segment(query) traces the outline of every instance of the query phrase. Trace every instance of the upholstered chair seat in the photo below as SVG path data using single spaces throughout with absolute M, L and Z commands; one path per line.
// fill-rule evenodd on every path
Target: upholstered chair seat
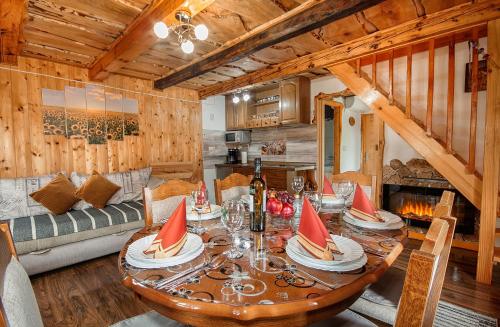
M 119 322 L 109 327 L 180 327 L 184 325 L 174 320 L 169 319 L 163 316 L 155 311 L 151 311 L 144 314 L 133 317 Z
M 394 324 L 398 305 L 401 295 L 405 278 L 405 271 L 392 267 L 379 279 L 378 282 L 370 286 L 350 308 L 352 310 L 388 324 L 392 325 Z
M 315 323 L 309 326 L 310 327 L 369 327 L 374 327 L 378 326 L 367 319 L 356 313 L 350 310 L 346 310 L 332 318 L 327 320 Z

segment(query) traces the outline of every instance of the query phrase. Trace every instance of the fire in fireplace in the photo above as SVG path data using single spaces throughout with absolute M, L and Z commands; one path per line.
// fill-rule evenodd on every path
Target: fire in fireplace
M 384 184 L 383 189 L 383 201 L 382 205 L 383 209 L 401 216 L 409 226 L 424 227 L 429 227 L 432 220 L 433 210 L 439 201 L 444 189 L 439 188 L 416 186 Z M 455 199 L 452 212 L 452 216 L 457 218 L 456 232 L 466 234 L 474 234 L 476 220 L 479 216 L 479 211 L 462 195 L 456 190 L 452 190 L 455 194 Z

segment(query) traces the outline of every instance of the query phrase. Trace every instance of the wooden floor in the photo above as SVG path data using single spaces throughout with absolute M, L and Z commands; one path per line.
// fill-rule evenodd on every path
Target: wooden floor
M 33 276 L 32 281 L 41 311 L 45 326 L 106 326 L 135 315 L 140 314 L 149 310 L 146 306 L 136 299 L 133 294 L 120 284 L 120 277 L 117 270 L 117 255 L 115 254 L 51 272 Z M 494 272 L 494 282 L 493 286 L 478 284 L 474 281 L 475 260 L 473 252 L 453 249 L 442 294 L 442 300 L 466 307 L 478 312 L 500 319 L 500 265 L 496 266 Z M 419 247 L 419 241 L 410 241 L 406 248 L 395 264 L 396 267 L 404 269 L 406 267 L 411 249 Z

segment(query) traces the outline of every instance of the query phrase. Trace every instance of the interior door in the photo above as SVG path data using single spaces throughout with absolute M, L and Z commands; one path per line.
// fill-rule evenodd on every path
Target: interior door
M 384 126 L 382 121 L 373 114 L 363 114 L 361 117 L 361 138 L 362 142 L 361 149 L 362 156 L 361 161 L 361 172 L 368 175 L 373 175 L 377 176 L 377 191 L 375 201 L 379 204 L 381 192 L 382 173 L 384 140 Z

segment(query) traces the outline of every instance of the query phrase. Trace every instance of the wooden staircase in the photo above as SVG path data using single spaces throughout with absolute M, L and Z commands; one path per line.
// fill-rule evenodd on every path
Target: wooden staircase
M 326 67 L 329 71 L 343 82 L 354 94 L 362 99 L 378 117 L 398 134 L 423 157 L 472 203 L 481 210 L 477 281 L 491 283 L 493 262 L 500 262 L 500 248 L 495 248 L 495 238 L 500 236 L 499 229 L 495 229 L 496 217 L 500 213 L 497 203 L 500 203 L 498 189 L 500 153 L 500 106 L 499 102 L 500 86 L 500 65 L 492 64 L 500 61 L 500 21 L 488 22 L 488 52 L 489 58 L 488 89 L 484 149 L 477 149 L 484 152 L 483 174 L 487 176 L 483 184 L 483 177 L 476 170 L 476 143 L 478 92 L 478 47 L 473 47 L 471 70 L 471 106 L 470 115 L 469 156 L 466 160 L 457 156 L 452 144 L 455 76 L 455 41 L 461 38 L 456 35 L 450 35 L 443 39 L 431 39 L 424 44 L 412 44 L 403 49 L 393 49 L 386 53 L 379 53 L 367 58 L 361 58 L 351 63 L 345 63 Z M 448 92 L 446 118 L 446 135 L 443 141 L 433 133 L 432 122 L 433 109 L 435 49 L 437 44 L 448 47 Z M 429 54 L 427 108 L 416 108 L 425 110 L 425 122 L 420 122 L 413 117 L 411 100 L 412 56 L 414 52 L 427 50 Z M 406 95 L 405 106 L 394 99 L 394 53 L 407 57 Z M 377 61 L 377 57 L 384 59 L 378 61 L 388 61 L 389 90 L 384 90 L 377 81 Z M 485 26 L 472 28 L 465 40 L 477 41 L 481 28 L 486 32 Z M 362 71 L 362 66 L 371 61 L 371 76 Z

